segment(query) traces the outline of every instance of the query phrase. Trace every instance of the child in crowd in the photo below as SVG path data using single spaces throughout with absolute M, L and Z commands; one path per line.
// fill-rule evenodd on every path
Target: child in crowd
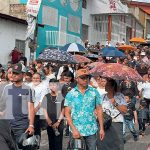
M 134 141 L 137 141 L 138 139 L 138 135 L 137 131 L 136 131 L 134 126 L 133 119 L 134 119 L 135 124 L 138 124 L 137 112 L 135 107 L 134 103 L 131 102 L 131 100 L 132 98 L 130 93 L 125 93 L 124 96 L 125 94 L 125 98 L 127 105 L 127 111 L 125 115 L 124 116 L 124 130 L 123 132 L 124 136 L 125 139 L 126 128 L 126 125 L 132 134 L 134 138 Z M 124 138 L 124 143 L 125 141 L 125 140 Z
M 149 120 L 150 114 L 150 113 L 147 107 L 146 106 L 146 101 L 145 100 L 141 100 L 140 103 L 139 109 L 137 110 L 138 118 L 139 128 L 139 132 L 141 136 L 144 136 L 145 134 L 146 127 L 145 126 L 147 122 L 148 118 Z

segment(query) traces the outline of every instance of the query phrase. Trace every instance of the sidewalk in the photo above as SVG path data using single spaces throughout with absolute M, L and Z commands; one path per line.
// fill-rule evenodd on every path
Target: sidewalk
M 150 150 L 150 128 L 149 126 L 146 130 L 146 134 L 143 138 L 139 138 L 139 140 L 135 142 L 133 139 L 133 136 L 132 138 L 131 133 L 127 138 L 127 142 L 126 142 L 124 150 L 148 150 L 148 146 L 149 148 L 149 150 Z

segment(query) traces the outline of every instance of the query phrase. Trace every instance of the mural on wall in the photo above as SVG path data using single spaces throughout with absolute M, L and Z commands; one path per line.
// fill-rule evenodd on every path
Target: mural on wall
M 38 17 L 38 23 L 43 25 L 45 27 L 38 27 L 38 42 L 37 57 L 41 51 L 45 48 L 48 47 L 55 48 L 59 48 L 63 46 L 68 43 L 74 42 L 81 43 L 81 38 L 80 40 L 81 35 L 82 17 L 82 1 L 80 0 L 43 0 L 42 3 Z
M 42 0 L 42 3 L 39 11 L 38 18 L 38 28 L 37 41 L 37 45 L 36 56 L 38 56 L 44 48 L 48 47 L 52 47 L 59 48 L 63 46 L 67 43 L 75 42 L 79 43 L 83 42 L 80 40 L 82 28 L 81 30 L 82 24 L 82 1 L 80 0 Z M 20 0 L 21 5 L 22 4 L 27 3 L 27 0 Z

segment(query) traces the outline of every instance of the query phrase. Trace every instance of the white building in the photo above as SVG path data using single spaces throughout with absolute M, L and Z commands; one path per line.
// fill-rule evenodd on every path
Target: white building
M 83 0 L 82 22 L 83 26 L 83 35 L 82 40 L 84 41 L 88 39 L 91 44 L 96 44 L 96 42 L 100 42 L 101 44 L 105 44 L 107 40 L 112 42 L 110 43 L 114 45 L 118 42 L 123 42 L 123 38 L 128 43 L 129 39 L 136 36 L 141 37 L 143 36 L 143 28 L 144 28 L 139 22 L 133 15 L 128 13 L 128 6 L 122 3 L 118 0 Z
M 25 37 L 27 26 L 25 20 L 19 19 L 5 14 L 1 14 L 0 12 L 0 37 L 1 41 L 0 48 L 0 63 L 4 65 L 8 64 L 7 63 L 11 58 L 10 59 L 9 55 L 12 49 L 14 49 L 14 47 L 16 47 L 21 50 L 25 52 L 25 55 L 29 61 L 30 50 L 27 47 L 25 43 Z

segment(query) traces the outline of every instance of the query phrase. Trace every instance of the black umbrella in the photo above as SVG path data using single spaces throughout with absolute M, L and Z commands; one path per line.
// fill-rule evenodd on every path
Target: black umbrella
M 54 49 L 53 50 L 49 49 L 45 49 L 39 56 L 38 59 L 44 61 L 49 62 L 49 61 L 53 62 L 62 63 L 76 63 L 76 62 L 73 57 L 72 55 L 67 52 Z

